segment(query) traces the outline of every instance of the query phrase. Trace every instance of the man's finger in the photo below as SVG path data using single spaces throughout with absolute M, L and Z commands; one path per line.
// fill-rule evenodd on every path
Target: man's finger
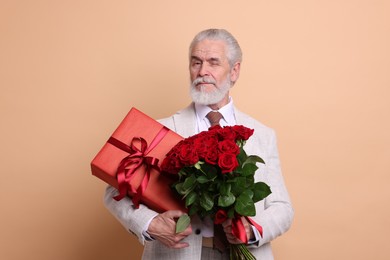
M 167 211 L 164 213 L 163 214 L 170 218 L 178 218 L 184 214 L 185 214 L 185 213 L 179 210 L 171 210 Z

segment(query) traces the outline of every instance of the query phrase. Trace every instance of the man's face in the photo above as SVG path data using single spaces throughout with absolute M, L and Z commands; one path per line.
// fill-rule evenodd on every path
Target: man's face
M 222 41 L 207 40 L 207 39 L 200 42 L 193 47 L 191 54 L 189 69 L 190 69 L 190 78 L 192 83 L 191 88 L 191 96 L 196 99 L 203 95 L 202 101 L 198 100 L 193 101 L 209 105 L 218 103 L 221 101 L 227 104 L 229 90 L 233 82 L 237 81 L 239 70 L 239 63 L 234 65 L 233 69 L 230 68 L 226 53 L 226 44 Z

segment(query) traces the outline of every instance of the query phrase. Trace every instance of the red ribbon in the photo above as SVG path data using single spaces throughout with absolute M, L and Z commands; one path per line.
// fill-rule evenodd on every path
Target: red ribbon
M 148 146 L 146 140 L 141 137 L 134 137 L 129 146 L 111 136 L 107 142 L 130 154 L 122 159 L 117 169 L 117 175 L 119 195 L 115 196 L 114 199 L 118 201 L 124 198 L 129 191 L 133 194 L 132 199 L 135 208 L 139 207 L 140 200 L 149 182 L 151 168 L 160 171 L 158 164 L 159 159 L 152 157 L 146 155 L 155 148 L 165 136 L 169 132 L 169 128 L 163 127 Z M 130 183 L 131 179 L 133 178 L 136 171 L 141 165 L 145 165 L 146 169 L 140 185 L 136 190 Z M 140 149 L 135 145 L 138 141 L 140 144 Z
M 248 244 L 248 240 L 243 222 L 242 221 L 241 216 L 236 216 L 236 217 L 232 219 L 232 234 L 234 235 L 240 240 L 244 242 L 244 244 Z M 249 217 L 245 216 L 245 219 L 258 230 L 262 238 L 263 234 L 263 231 L 262 227 Z

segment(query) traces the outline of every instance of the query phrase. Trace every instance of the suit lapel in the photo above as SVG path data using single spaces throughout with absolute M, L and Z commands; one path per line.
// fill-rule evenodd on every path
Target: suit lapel
M 193 103 L 191 103 L 188 107 L 178 112 L 174 115 L 173 115 L 175 126 L 175 131 L 179 134 L 185 138 L 196 134 L 196 115 Z
M 244 114 L 235 107 L 234 106 L 234 110 L 236 122 L 237 125 L 243 125 L 249 127 L 248 124 L 249 123 L 251 122 L 247 120 L 246 119 L 245 114 Z

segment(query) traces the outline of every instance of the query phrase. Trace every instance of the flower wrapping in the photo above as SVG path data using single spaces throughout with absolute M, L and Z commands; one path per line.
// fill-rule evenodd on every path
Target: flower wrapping
M 132 108 L 111 136 L 91 162 L 91 166 L 92 174 L 119 190 L 119 195 L 113 198 L 120 200 L 126 196 L 130 196 L 136 209 L 141 202 L 157 212 L 163 212 L 167 210 L 177 209 L 187 212 L 180 198 L 174 192 L 171 187 L 175 180 L 172 176 L 163 175 L 160 171 L 160 163 L 170 149 L 183 139 L 181 136 L 170 130 L 155 120 L 135 108 Z

